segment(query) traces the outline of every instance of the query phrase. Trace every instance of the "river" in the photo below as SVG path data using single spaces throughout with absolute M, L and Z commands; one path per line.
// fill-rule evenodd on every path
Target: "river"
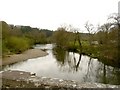
M 9 70 L 18 70 L 23 71 L 32 72 L 36 73 L 37 76 L 43 76 L 53 78 L 59 78 L 67 80 L 75 80 L 82 83 L 87 82 L 96 83 L 100 83 L 116 85 L 120 85 L 120 68 L 110 66 L 106 65 L 98 60 L 99 59 L 90 58 L 89 56 L 83 55 L 77 54 L 79 53 L 69 52 L 65 51 L 60 48 L 56 48 L 53 44 L 47 44 L 43 45 L 37 45 L 33 47 L 39 49 L 45 49 L 48 54 L 47 56 L 30 59 L 10 65 L 5 66 L 1 69 L 4 71 Z M 52 48 L 54 47 L 54 49 Z

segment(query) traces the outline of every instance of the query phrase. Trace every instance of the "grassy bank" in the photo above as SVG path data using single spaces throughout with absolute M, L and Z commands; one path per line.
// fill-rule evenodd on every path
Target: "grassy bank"
M 95 45 L 90 45 L 88 41 L 81 41 L 82 47 L 82 52 L 79 50 L 81 50 L 79 46 L 79 43 L 78 42 L 74 44 L 74 42 L 70 42 L 66 47 L 65 45 L 65 50 L 74 52 L 81 53 L 84 55 L 91 56 L 89 57 L 96 58 L 100 61 L 108 65 L 115 66 L 116 67 L 120 67 L 119 65 L 120 65 L 118 57 L 118 49 L 116 45 L 111 45 L 113 44 L 107 45 L 99 45 L 101 44 Z

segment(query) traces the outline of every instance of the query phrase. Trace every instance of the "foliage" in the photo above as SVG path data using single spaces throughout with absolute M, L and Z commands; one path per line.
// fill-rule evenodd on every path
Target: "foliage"
M 47 35 L 45 36 L 47 37 L 51 37 L 53 33 L 53 31 L 46 29 L 40 29 L 40 33 L 41 32 Z
M 103 57 L 107 59 L 114 60 L 112 59 L 116 58 L 115 63 L 118 59 L 119 64 L 120 64 L 120 42 L 120 26 L 119 17 L 117 16 L 115 17 L 111 17 L 110 19 L 112 18 L 114 22 L 109 22 L 102 25 L 98 27 L 97 32 L 94 32 L 95 27 L 94 29 L 93 25 L 87 22 L 85 25 L 85 27 L 88 32 L 89 33 L 86 33 L 74 32 L 75 28 L 65 27 L 60 27 L 56 30 L 58 31 L 50 31 L 46 29 L 43 29 L 33 28 L 29 26 L 20 26 L 20 27 L 12 25 L 8 25 L 6 22 L 2 22 L 2 29 L 3 39 L 2 37 L 3 43 L 2 47 L 3 49 L 3 53 L 7 53 L 11 52 L 18 53 L 23 51 L 29 48 L 34 44 L 38 44 L 51 43 L 56 43 L 56 45 L 63 49 L 74 51 L 77 51 L 84 54 L 90 55 L 91 57 L 95 57 L 99 58 Z M 98 42 L 98 44 L 93 44 L 94 41 Z M 67 31 L 69 30 L 73 31 L 73 32 Z M 118 57 L 119 55 L 119 58 L 116 57 Z M 77 41 L 76 39 L 77 37 Z M 72 29 L 74 30 L 71 30 Z
M 8 42 L 4 41 L 6 40 L 2 41 L 2 55 L 5 56 L 6 54 L 10 54 L 10 51 L 6 45 L 8 45 L 6 43 Z
M 120 55 L 119 56 L 120 52 L 120 45 L 119 40 L 120 42 L 119 35 L 120 25 L 117 19 L 118 18 L 113 18 L 117 21 L 115 22 L 109 23 L 109 22 L 102 25 L 98 27 L 98 31 L 93 33 L 94 29 L 93 25 L 92 25 L 88 23 L 87 22 L 85 28 L 87 29 L 88 33 L 80 33 L 78 34 L 74 32 L 71 32 L 71 33 L 66 30 L 66 28 L 60 27 L 62 28 L 58 28 L 53 34 L 53 36 L 52 38 L 54 43 L 55 43 L 59 46 L 71 51 L 76 52 L 80 52 L 80 53 L 88 55 L 92 57 L 99 58 L 104 58 L 104 60 L 109 61 L 109 60 L 115 62 L 113 63 L 118 63 L 119 66 L 120 64 L 120 57 L 119 59 Z M 77 40 L 76 42 L 76 38 L 77 36 Z M 83 47 L 80 47 L 81 46 Z
M 47 39 L 46 32 L 49 32 L 49 30 L 43 31 L 42 31 L 37 28 L 33 28 L 29 26 L 20 26 L 8 25 L 6 22 L 2 21 L 1 20 L 2 36 L 2 40 L 3 44 L 1 45 L 2 47 L 2 54 L 4 55 L 14 53 L 20 53 L 32 47 L 33 44 L 42 44 L 40 43 L 44 44 L 47 43 Z M 48 33 L 49 34 L 49 38 L 52 33 L 50 32 L 50 34 Z M 49 41 L 50 43 L 50 40 Z
M 30 48 L 29 39 L 21 37 L 15 37 L 13 36 L 9 38 L 6 46 L 8 47 L 8 49 L 12 52 L 19 53 L 25 51 L 25 50 Z
M 39 43 L 40 44 L 47 43 L 46 35 L 43 33 L 37 30 L 32 30 L 32 31 L 25 33 L 25 37 L 29 38 L 30 40 L 31 38 L 31 42 L 32 40 L 34 44 L 38 44 Z
M 53 33 L 52 39 L 55 44 L 56 42 L 56 45 L 61 46 L 67 47 L 66 46 L 68 43 L 68 35 L 64 28 L 58 28 L 58 30 Z

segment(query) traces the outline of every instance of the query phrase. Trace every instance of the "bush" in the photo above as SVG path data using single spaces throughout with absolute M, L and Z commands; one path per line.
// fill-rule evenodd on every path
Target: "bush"
M 6 40 L 2 41 L 2 54 L 3 56 L 9 54 L 9 50 L 6 45 L 5 41 Z
M 17 37 L 13 36 L 9 38 L 7 44 L 7 46 L 11 52 L 17 53 L 21 53 L 21 52 L 25 51 L 25 50 L 30 48 L 30 43 L 29 39 L 22 37 Z

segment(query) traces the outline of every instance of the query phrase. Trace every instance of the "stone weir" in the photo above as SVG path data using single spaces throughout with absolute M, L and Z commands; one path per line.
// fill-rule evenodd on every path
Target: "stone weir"
M 52 88 L 55 88 L 64 90 L 68 89 L 66 90 L 77 90 L 77 89 L 79 90 L 85 88 L 116 88 L 116 89 L 118 88 L 119 90 L 120 86 L 120 85 L 111 85 L 107 84 L 93 83 L 82 83 L 72 80 L 66 80 L 55 78 L 39 77 L 35 75 L 37 74 L 28 72 L 20 71 L 14 71 L 16 70 L 12 71 L 10 70 L 8 71 L 4 71 L 0 73 L 2 82 L 2 88 L 8 88 L 6 89 L 11 88 L 45 88 L 42 90 L 50 90 L 48 89 L 52 90 Z

